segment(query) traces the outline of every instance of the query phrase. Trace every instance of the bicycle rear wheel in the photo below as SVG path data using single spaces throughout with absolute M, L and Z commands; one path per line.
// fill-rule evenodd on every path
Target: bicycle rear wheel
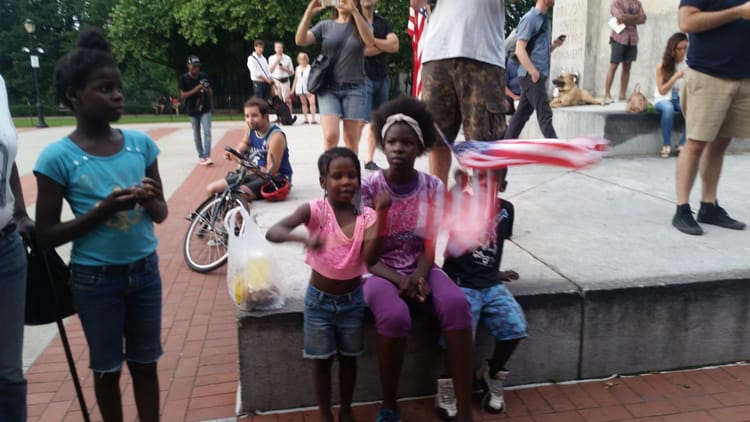
M 240 206 L 249 211 L 249 207 L 246 201 L 234 194 L 226 198 L 219 196 L 209 199 L 202 204 L 194 214 L 185 236 L 183 251 L 185 262 L 194 271 L 203 273 L 211 271 L 225 264 L 228 256 L 228 234 L 223 222 L 228 211 L 235 207 Z

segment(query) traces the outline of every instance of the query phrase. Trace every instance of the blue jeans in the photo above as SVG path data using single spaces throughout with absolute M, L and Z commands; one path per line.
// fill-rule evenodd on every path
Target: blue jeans
M 680 104 L 679 94 L 676 90 L 672 90 L 672 99 L 668 101 L 664 100 L 657 102 L 655 105 L 656 110 L 660 112 L 661 116 L 661 126 L 663 138 L 663 145 L 667 146 L 671 146 L 671 138 L 674 122 L 675 112 L 682 112 Z M 685 144 L 686 134 L 684 130 L 679 142 L 680 145 Z
M 210 157 L 211 149 L 211 132 L 212 112 L 207 112 L 197 116 L 190 116 L 190 120 L 193 132 L 195 147 L 199 157 L 201 159 Z M 201 125 L 203 129 L 203 139 L 201 142 Z
M 22 360 L 26 283 L 27 258 L 20 237 L 17 232 L 13 232 L 7 236 L 0 238 L 0 421 L 22 422 L 26 420 L 26 382 L 23 375 L 23 364 Z
M 128 265 L 98 266 L 71 265 L 71 282 L 74 301 L 90 351 L 90 368 L 97 372 L 112 372 L 119 371 L 124 360 L 145 364 L 156 362 L 162 353 L 160 340 L 162 292 L 157 253 L 153 253 L 149 256 Z
M 361 286 L 348 294 L 338 295 L 332 295 L 321 291 L 309 284 L 306 294 L 303 329 L 303 354 L 304 358 L 321 359 L 326 359 L 338 353 L 344 356 L 359 356 L 363 350 L 363 324 L 365 309 L 363 290 Z
M 368 107 L 366 105 L 367 95 L 365 83 L 358 84 L 348 83 L 329 83 L 317 94 L 319 109 L 321 115 L 336 115 L 340 117 L 344 120 L 366 121 L 370 117 L 366 112 Z
M 374 80 L 367 78 L 366 81 L 366 95 L 367 93 L 366 109 L 367 121 L 370 121 L 372 111 L 377 110 L 380 106 L 388 101 L 389 87 L 389 79 L 388 76 L 380 80 Z

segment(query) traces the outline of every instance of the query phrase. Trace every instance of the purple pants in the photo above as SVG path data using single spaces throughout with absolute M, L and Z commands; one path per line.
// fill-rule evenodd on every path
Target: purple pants
M 377 334 L 389 337 L 403 337 L 408 336 L 411 330 L 412 322 L 408 304 L 399 294 L 398 288 L 392 282 L 374 275 L 366 279 L 364 286 L 365 301 L 371 310 L 375 318 Z M 438 320 L 443 331 L 452 331 L 472 328 L 472 318 L 469 303 L 465 295 L 451 279 L 439 267 L 435 266 L 430 271 L 427 281 L 431 289 L 431 293 L 428 299 L 432 307 L 433 313 Z

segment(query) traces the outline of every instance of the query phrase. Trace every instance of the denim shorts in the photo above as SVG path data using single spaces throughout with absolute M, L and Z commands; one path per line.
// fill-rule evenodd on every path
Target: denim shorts
M 347 356 L 359 356 L 363 351 L 363 320 L 366 305 L 364 299 L 363 290 L 361 286 L 346 295 L 332 295 L 321 291 L 310 285 L 307 290 L 305 300 L 304 323 L 304 343 L 303 354 L 304 358 L 321 359 L 326 359 L 336 354 Z
M 160 341 L 161 321 L 162 289 L 157 253 L 153 253 L 145 258 L 127 265 L 97 266 L 71 264 L 71 282 L 74 302 L 90 349 L 90 368 L 97 372 L 114 372 L 121 369 L 123 360 L 144 364 L 156 362 L 163 352 Z
M 374 80 L 367 78 L 366 83 L 366 91 L 367 95 L 366 106 L 366 121 L 370 122 L 372 112 L 388 101 L 390 83 L 387 75 L 386 77 L 380 80 Z
M 498 341 L 503 341 L 527 338 L 527 326 L 522 309 L 505 285 L 501 284 L 481 289 L 476 289 L 461 287 L 471 306 L 473 334 L 475 334 L 480 319 L 493 337 Z
M 327 85 L 317 93 L 319 110 L 321 115 L 336 115 L 340 117 L 344 120 L 351 120 L 364 121 L 370 119 L 367 112 L 369 108 L 366 104 L 367 97 L 366 84 L 364 81 L 358 84 L 350 83 L 332 83 Z

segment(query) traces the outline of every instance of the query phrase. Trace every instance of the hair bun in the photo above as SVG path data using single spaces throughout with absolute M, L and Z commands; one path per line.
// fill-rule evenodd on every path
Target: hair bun
M 109 53 L 110 51 L 110 45 L 104 34 L 98 27 L 87 27 L 80 32 L 77 42 L 77 47 L 82 48 L 96 50 L 100 50 Z

